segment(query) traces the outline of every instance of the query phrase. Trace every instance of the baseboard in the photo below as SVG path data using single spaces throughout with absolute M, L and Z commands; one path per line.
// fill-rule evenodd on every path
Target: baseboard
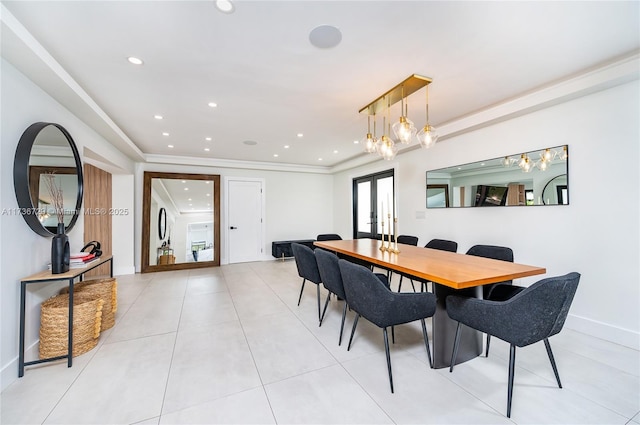
M 18 379 L 18 358 L 17 356 L 12 360 L 0 370 L 0 392 L 4 391 L 7 387 L 17 379 Z M 39 340 L 35 342 L 25 350 L 25 358 L 29 361 L 33 359 L 37 359 L 39 355 L 38 348 Z
M 594 320 L 570 314 L 565 323 L 566 327 L 580 332 L 636 350 L 640 350 L 640 333 L 632 330 L 613 326 L 609 324 Z

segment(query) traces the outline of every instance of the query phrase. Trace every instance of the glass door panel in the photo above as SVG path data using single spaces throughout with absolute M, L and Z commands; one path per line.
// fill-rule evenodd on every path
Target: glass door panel
M 367 238 L 380 239 L 382 231 L 382 223 L 383 207 L 385 215 L 389 212 L 389 208 L 393 205 L 393 197 L 394 177 L 393 170 L 389 170 L 384 172 L 357 178 L 353 180 L 353 219 L 354 227 L 353 232 L 354 238 Z M 385 228 L 385 233 L 389 230 Z

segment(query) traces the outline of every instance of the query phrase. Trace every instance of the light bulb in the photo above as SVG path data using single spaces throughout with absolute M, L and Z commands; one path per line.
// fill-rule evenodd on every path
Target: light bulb
M 378 142 L 377 147 L 378 145 L 378 153 L 383 159 L 388 160 L 395 158 L 397 151 L 397 147 L 394 141 L 388 136 L 384 135 Z
M 527 154 L 521 154 L 521 158 L 518 164 L 518 166 L 523 169 L 528 159 L 526 155 Z
M 511 159 L 507 156 L 505 156 L 501 163 L 504 167 L 509 167 L 511 164 Z
M 544 171 L 548 168 L 549 162 L 542 159 L 537 163 L 536 162 L 536 167 L 542 171 Z
M 565 146 L 563 147 L 563 151 L 560 155 L 560 159 L 565 160 L 565 162 L 568 158 L 568 153 L 567 146 Z
M 372 134 L 371 133 L 367 133 L 367 135 L 362 139 L 362 143 L 364 144 L 366 153 L 375 153 L 376 151 L 376 140 Z
M 404 144 L 410 144 L 417 131 L 412 121 L 402 115 L 398 121 L 392 127 L 394 133 L 399 141 Z
M 420 144 L 423 148 L 429 148 L 434 145 L 439 137 L 434 127 L 433 127 L 428 124 L 423 127 L 417 135 L 418 140 Z
M 548 147 L 541 155 L 541 160 L 544 162 L 550 162 L 553 158 L 554 154 Z

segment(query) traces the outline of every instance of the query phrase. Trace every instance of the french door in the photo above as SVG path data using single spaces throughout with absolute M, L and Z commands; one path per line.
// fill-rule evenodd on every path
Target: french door
M 354 238 L 366 238 L 381 239 L 382 227 L 383 210 L 385 215 L 393 212 L 389 210 L 394 206 L 394 169 L 386 171 L 356 178 L 353 181 L 353 224 L 354 222 L 353 235 Z M 388 229 L 383 230 L 387 233 Z

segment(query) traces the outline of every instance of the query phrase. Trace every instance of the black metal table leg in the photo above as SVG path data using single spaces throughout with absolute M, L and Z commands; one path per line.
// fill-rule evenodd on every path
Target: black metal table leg
M 19 345 L 19 368 L 18 377 L 22 377 L 24 374 L 24 370 L 25 330 L 25 313 L 26 305 L 25 307 L 26 299 L 26 283 L 21 281 L 20 298 L 20 327 L 19 332 L 20 336 Z
M 72 362 L 73 354 L 72 356 L 73 346 L 73 302 L 74 282 L 74 278 L 69 278 L 69 308 L 68 339 L 68 367 L 72 367 Z

